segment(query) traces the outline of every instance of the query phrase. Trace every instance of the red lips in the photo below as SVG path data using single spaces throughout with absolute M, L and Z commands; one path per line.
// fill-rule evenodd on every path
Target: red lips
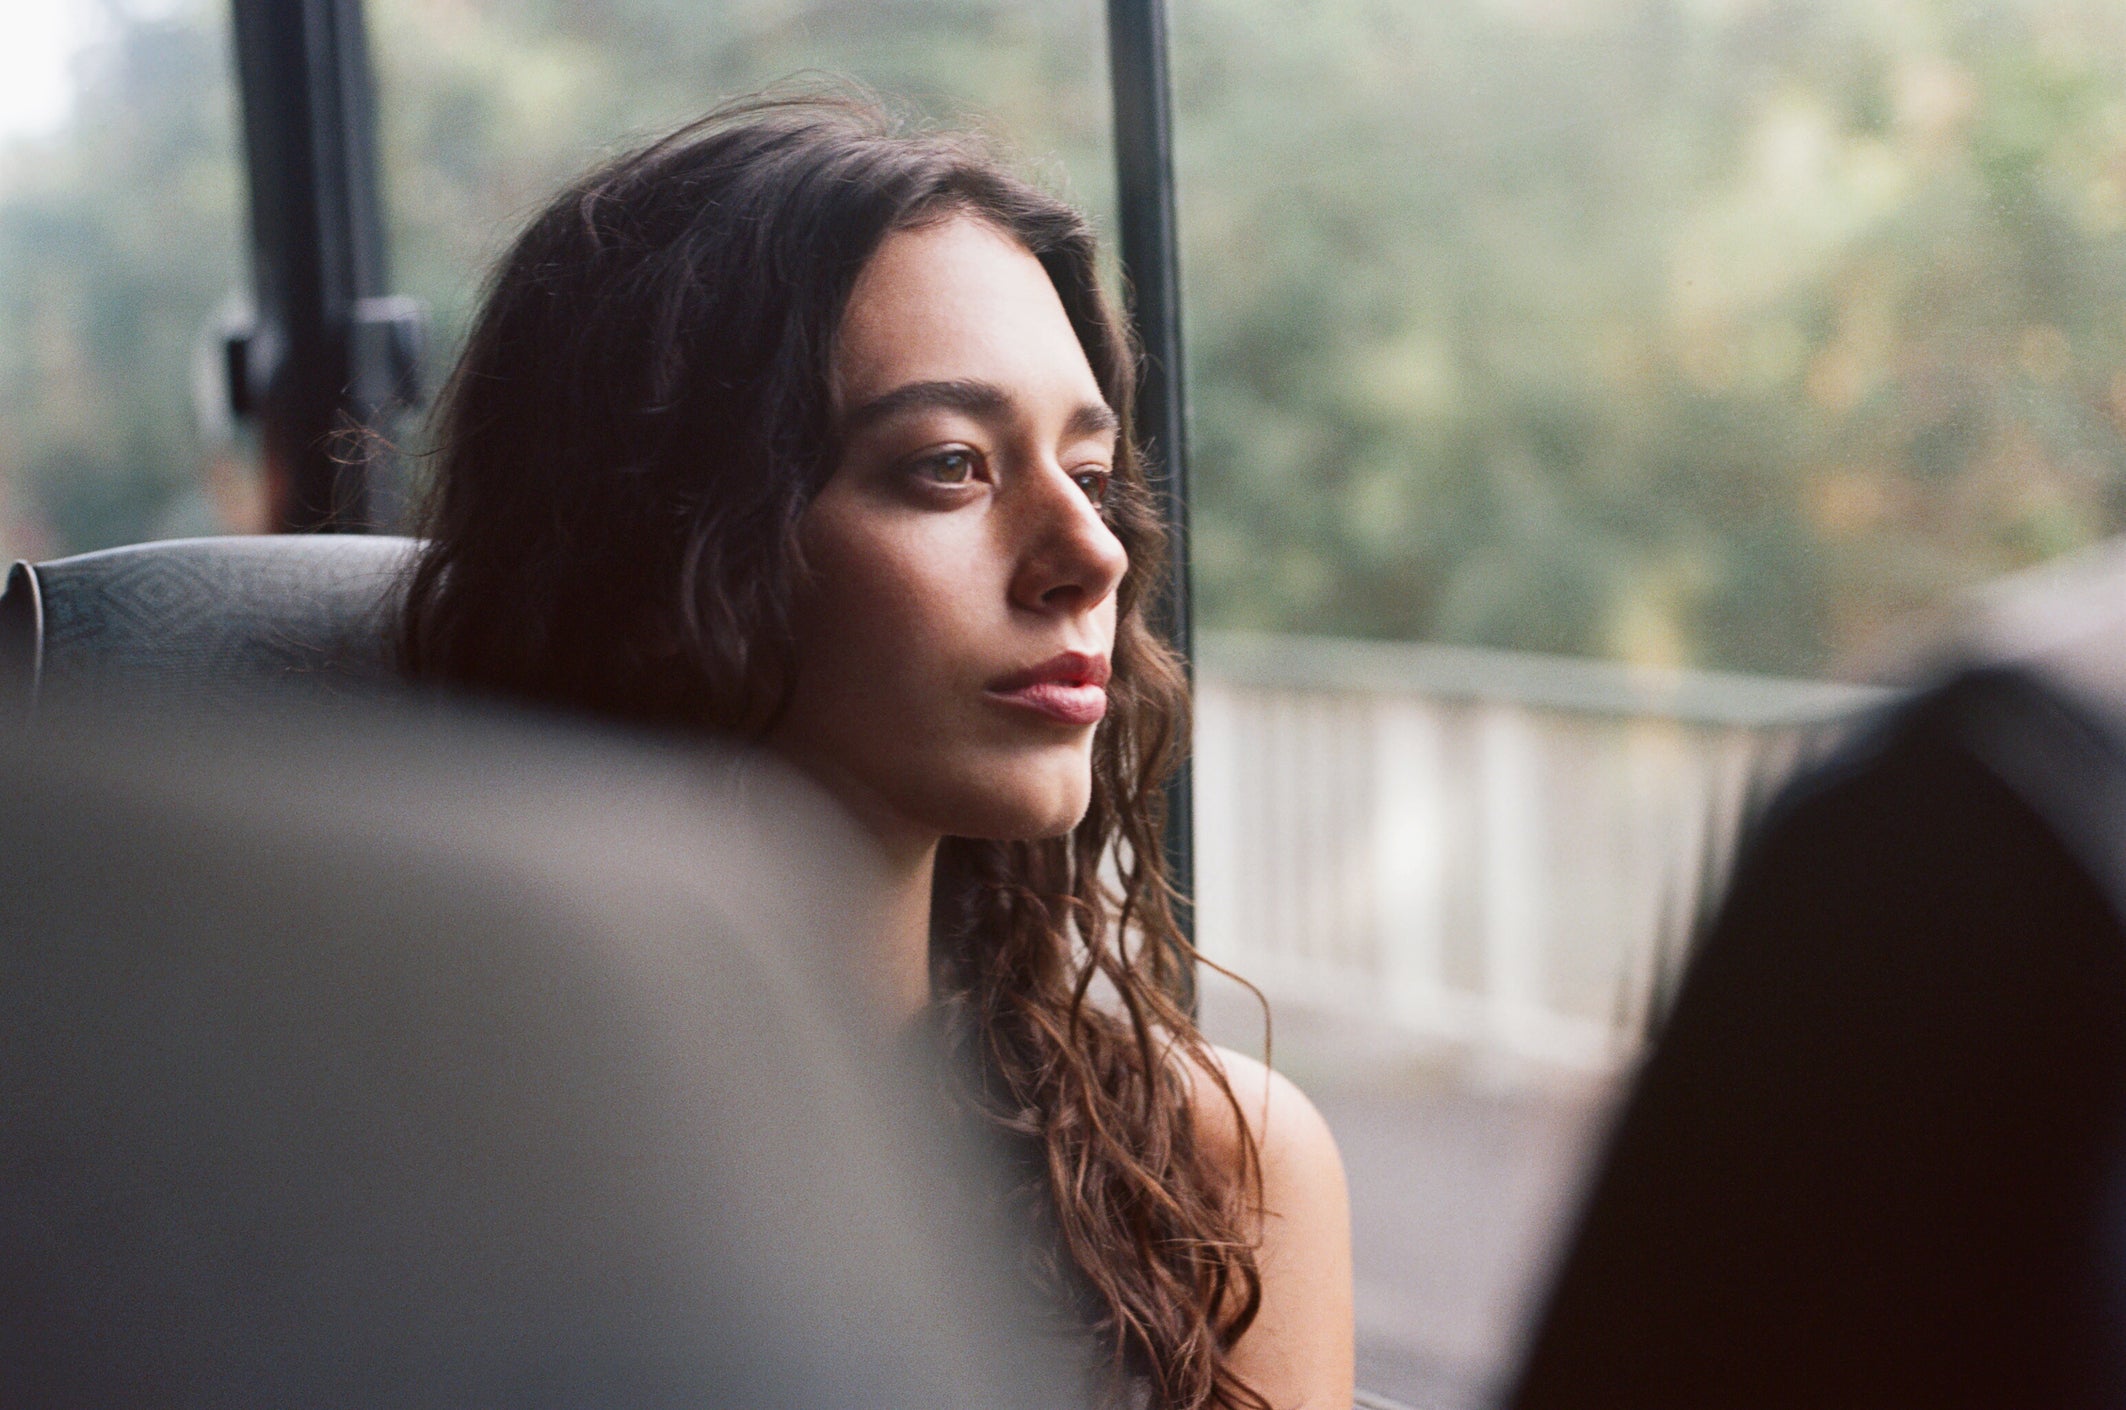
M 1068 725 L 1083 726 L 1099 723 L 1107 711 L 1105 686 L 1111 671 L 1106 657 L 1066 651 L 1036 665 L 993 681 L 986 688 L 988 694 L 1004 703 Z

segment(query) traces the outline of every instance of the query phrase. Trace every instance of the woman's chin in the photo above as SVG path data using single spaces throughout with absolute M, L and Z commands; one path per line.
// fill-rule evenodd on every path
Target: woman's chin
M 963 826 L 952 828 L 949 835 L 975 840 L 1006 842 L 1038 841 L 1063 836 L 1072 831 L 1083 818 L 1086 809 L 1082 804 L 1074 810 L 1062 809 L 1039 810 L 1002 808 L 966 818 Z
M 1044 787 L 1031 786 L 1008 789 L 969 789 L 949 800 L 935 813 L 945 835 L 988 841 L 1034 841 L 1065 835 L 1075 828 L 1085 815 L 1090 799 L 1090 780 L 1081 777 L 1056 780 Z
M 808 776 L 851 814 L 855 822 L 890 845 L 948 836 L 987 841 L 1033 841 L 1066 835 L 1084 818 L 1091 799 L 1090 772 L 1082 765 L 1029 770 L 956 769 L 925 760 L 922 766 L 875 772 L 844 767 L 834 758 L 771 745 L 769 750 Z

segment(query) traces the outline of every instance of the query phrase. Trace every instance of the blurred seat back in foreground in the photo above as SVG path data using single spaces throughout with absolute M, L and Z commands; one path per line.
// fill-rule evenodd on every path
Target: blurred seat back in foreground
M 898 1092 L 798 971 L 791 945 L 835 913 L 834 826 L 772 776 L 680 752 L 426 714 L 414 722 L 354 711 L 323 737 L 309 716 L 204 726 L 159 720 L 0 732 L 0 1343 L 0 1402 L 9 1405 L 919 1407 L 1051 1404 L 978 1259 L 925 1224 L 925 1198 L 954 1177 L 913 1141 Z
M 1621 1115 L 1509 1403 L 1518 1410 L 1582 1407 L 2083 1406 L 2126 1404 L 2126 751 L 2126 579 L 2101 571 L 2043 618 L 2078 630 L 2018 634 L 2022 659 L 1970 670 L 1903 706 L 1792 787 L 1745 843 L 1730 890 L 1692 959 L 1668 1021 Z
M 202 708 L 220 707 L 264 688 L 289 687 L 315 694 L 371 694 L 389 688 L 393 675 L 388 632 L 397 576 L 412 550 L 413 541 L 367 534 L 206 538 L 137 544 L 38 564 L 15 563 L 0 597 L 0 709 L 20 710 L 41 696 L 148 687 L 160 698 Z

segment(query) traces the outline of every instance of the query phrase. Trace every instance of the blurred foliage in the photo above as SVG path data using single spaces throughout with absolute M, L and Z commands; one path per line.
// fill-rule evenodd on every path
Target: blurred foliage
M 1213 625 L 1442 640 L 1791 673 L 1867 674 L 1896 652 L 1900 633 L 1969 584 L 2093 542 L 2126 522 L 2126 9 L 2090 0 L 1173 0 L 1200 613 Z M 446 357 L 490 261 L 538 200 L 599 155 L 733 95 L 804 70 L 851 74 L 938 120 L 990 129 L 1101 219 L 1111 207 L 1101 7 L 1095 0 L 371 0 L 398 285 L 431 301 Z M 207 336 L 243 275 L 241 197 L 223 10 L 202 4 L 189 19 L 128 19 L 85 64 L 74 123 L 0 154 L 0 553 L 57 552 L 246 518 L 236 443 L 212 408 Z
M 123 23 L 114 41 L 83 56 L 74 121 L 57 137 L 0 148 L 0 556 L 43 555 L 173 532 L 210 531 L 223 517 L 209 500 L 217 478 L 206 474 L 194 392 L 207 330 L 244 270 L 238 223 L 243 198 L 224 45 L 197 21 L 142 21 Z
M 1238 0 L 1177 0 L 1199 519 L 1197 574 L 1207 611 L 1226 624 L 1458 641 L 1782 672 L 1864 674 L 1898 652 L 1900 631 L 1971 583 L 2089 543 L 2119 527 L 2125 506 L 2126 12 L 2102 0 L 1977 4 L 1811 0 L 1529 0 L 1412 5 L 1390 0 L 1287 5 L 1274 26 L 1236 24 Z

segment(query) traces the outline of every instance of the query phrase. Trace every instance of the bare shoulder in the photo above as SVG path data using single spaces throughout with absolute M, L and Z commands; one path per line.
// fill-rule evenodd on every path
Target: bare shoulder
M 1197 1132 L 1205 1150 L 1237 1176 L 1243 1155 L 1242 1129 L 1252 1136 L 1261 1158 L 1262 1204 L 1258 1258 L 1264 1297 L 1256 1320 L 1234 1349 L 1235 1367 L 1279 1410 L 1347 1410 L 1352 1398 L 1354 1346 L 1348 1197 L 1340 1154 L 1328 1123 L 1296 1085 L 1256 1060 L 1223 1048 L 1210 1048 L 1207 1054 L 1216 1071 L 1188 1063 Z M 1235 1101 L 1227 1102 L 1217 1077 L 1222 1076 Z
M 1297 1179 L 1332 1177 L 1340 1190 L 1343 1179 L 1341 1161 L 1331 1129 L 1310 1100 L 1293 1083 L 1261 1062 L 1227 1048 L 1210 1046 L 1206 1050 L 1216 1074 L 1193 1062 L 1185 1063 L 1191 1083 L 1198 1141 L 1222 1164 L 1236 1171 L 1243 1151 L 1234 1106 L 1262 1157 L 1267 1197 L 1272 1182 L 1282 1184 Z M 1216 1077 L 1222 1076 L 1234 1099 L 1228 1103 Z

